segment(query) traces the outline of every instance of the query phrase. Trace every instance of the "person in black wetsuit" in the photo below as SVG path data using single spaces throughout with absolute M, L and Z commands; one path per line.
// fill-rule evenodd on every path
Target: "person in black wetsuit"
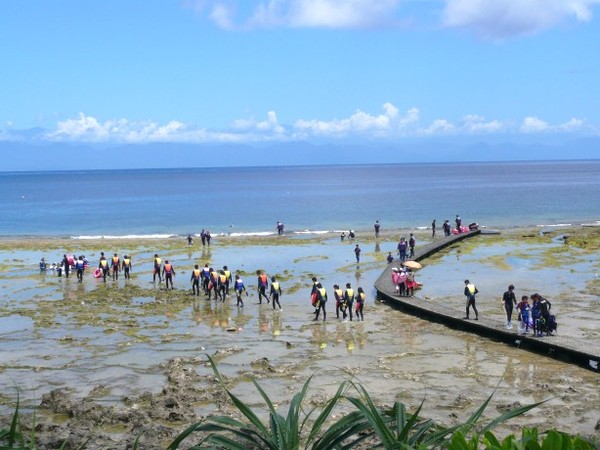
M 504 307 L 506 314 L 507 319 L 506 328 L 508 329 L 512 329 L 512 317 L 513 307 L 517 305 L 516 298 L 514 291 L 514 285 L 508 285 L 508 289 L 503 295 L 503 301 Z

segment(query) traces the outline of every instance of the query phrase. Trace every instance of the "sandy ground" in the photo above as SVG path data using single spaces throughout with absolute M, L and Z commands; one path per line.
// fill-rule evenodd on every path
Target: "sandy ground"
M 31 411 L 36 410 L 36 438 L 40 448 L 55 448 L 67 440 L 75 446 L 89 439 L 88 448 L 126 448 L 139 434 L 144 448 L 164 448 L 176 434 L 208 414 L 235 413 L 207 363 L 206 353 L 214 356 L 232 391 L 264 412 L 261 399 L 249 379 L 254 376 L 282 410 L 311 375 L 310 403 L 318 406 L 333 394 L 341 381 L 351 378 L 362 382 L 380 405 L 389 405 L 398 400 L 415 409 L 424 399 L 423 414 L 448 425 L 463 421 L 497 388 L 485 418 L 493 418 L 511 407 L 545 399 L 547 403 L 501 429 L 502 433 L 517 432 L 523 425 L 551 427 L 600 439 L 600 381 L 597 373 L 408 316 L 375 301 L 373 283 L 386 265 L 385 256 L 396 247 L 398 235 L 385 234 L 376 242 L 371 234 L 358 235 L 356 241 L 341 242 L 337 236 L 216 238 L 210 248 L 188 247 L 184 240 L 84 241 L 45 239 L 0 240 L 0 399 L 3 425 L 9 422 L 18 391 L 25 425 Z M 477 238 L 451 248 L 426 261 L 418 276 L 424 287 L 417 294 L 427 301 L 464 305 L 462 280 L 472 278 L 479 287 L 478 306 L 482 313 L 501 317 L 500 297 L 508 284 L 515 284 L 517 295 L 539 292 L 549 298 L 558 317 L 560 334 L 587 340 L 594 346 L 600 345 L 600 263 L 597 230 L 562 229 L 543 235 L 537 230 L 511 230 L 500 235 Z M 100 252 L 133 255 L 133 279 L 102 283 L 87 272 L 83 283 L 36 270 L 40 256 L 56 261 L 65 253 L 85 254 L 95 264 Z M 343 322 L 335 317 L 334 300 L 328 303 L 328 321 L 312 322 L 309 294 L 312 276 L 318 276 L 332 296 L 332 284 L 363 286 L 369 297 L 363 322 Z M 245 279 L 250 291 L 243 308 L 236 308 L 234 298 L 221 302 L 191 295 L 189 277 L 193 263 L 220 268 L 225 264 Z M 257 303 L 255 271 L 260 269 L 278 277 L 283 290 L 282 312 Z M 151 264 L 154 252 L 171 261 L 177 270 L 174 292 L 152 283 Z M 361 264 L 355 264 L 353 249 L 357 242 L 363 250 Z M 424 231 L 417 234 L 418 244 L 430 238 Z M 349 410 L 347 403 L 335 411 L 338 416 Z

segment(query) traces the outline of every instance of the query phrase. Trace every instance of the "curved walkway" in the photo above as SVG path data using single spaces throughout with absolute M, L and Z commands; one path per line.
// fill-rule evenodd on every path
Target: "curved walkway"
M 391 280 L 391 268 L 398 265 L 398 261 L 393 261 L 383 272 L 376 281 L 374 285 L 380 299 L 403 311 L 421 318 L 441 323 L 453 328 L 473 333 L 523 349 L 533 351 L 560 360 L 576 364 L 591 370 L 600 371 L 600 349 L 593 349 L 584 341 L 558 335 L 539 337 L 534 337 L 530 335 L 519 335 L 515 329 L 507 330 L 503 321 L 483 316 L 477 321 L 463 319 L 465 309 L 451 308 L 431 302 L 427 302 L 417 296 L 413 297 L 402 297 L 395 295 L 395 288 Z M 416 249 L 414 260 L 420 261 L 441 250 L 464 239 L 482 234 L 479 229 L 471 232 L 458 235 L 444 236 L 436 239 L 431 243 Z

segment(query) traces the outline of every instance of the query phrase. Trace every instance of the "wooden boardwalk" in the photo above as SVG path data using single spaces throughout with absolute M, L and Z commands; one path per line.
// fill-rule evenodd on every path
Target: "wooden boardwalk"
M 558 335 L 539 337 L 518 334 L 516 320 L 514 329 L 506 330 L 504 321 L 480 315 L 479 321 L 464 320 L 464 308 L 426 301 L 417 295 L 413 297 L 402 297 L 395 294 L 395 288 L 391 280 L 392 268 L 399 265 L 399 261 L 394 261 L 387 266 L 374 285 L 379 299 L 407 313 L 429 320 L 441 323 L 453 328 L 473 333 L 526 350 L 533 351 L 560 360 L 572 363 L 594 371 L 600 371 L 600 348 L 590 348 L 588 342 Z M 480 229 L 466 233 L 437 238 L 431 243 L 416 249 L 414 260 L 421 261 L 444 248 L 458 243 L 463 240 L 481 234 Z M 464 301 L 458 303 L 464 306 Z

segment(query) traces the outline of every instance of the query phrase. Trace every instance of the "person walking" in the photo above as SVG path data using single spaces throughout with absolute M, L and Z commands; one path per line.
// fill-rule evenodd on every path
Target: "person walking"
M 280 288 L 280 283 L 277 281 L 275 276 L 271 276 L 271 286 L 270 293 L 273 309 L 276 309 L 275 306 L 276 303 L 280 310 L 282 310 L 282 308 L 280 304 L 279 299 L 282 293 L 281 286 Z
M 258 271 L 257 284 L 258 296 L 259 300 L 259 304 L 262 304 L 262 297 L 266 298 L 267 305 L 269 302 L 269 297 L 267 293 L 268 283 L 268 278 L 264 271 Z
M 326 290 L 321 283 L 317 283 L 317 302 L 315 316 L 314 321 L 317 321 L 319 319 L 319 315 L 321 310 L 323 311 L 323 321 L 326 321 L 326 303 L 328 298 Z
M 163 282 L 162 281 L 161 272 L 161 265 L 162 261 L 158 254 L 154 254 L 153 267 L 153 283 L 157 282 L 156 281 L 156 277 L 158 276 L 159 283 Z
M 235 275 L 234 289 L 236 293 L 237 300 L 237 304 L 235 304 L 239 307 L 243 307 L 244 305 L 243 301 L 242 296 L 245 291 L 247 297 L 248 293 L 244 285 L 244 283 L 239 274 Z
M 464 294 L 467 298 L 466 305 L 466 315 L 463 319 L 469 319 L 469 310 L 471 306 L 475 314 L 475 320 L 478 320 L 478 311 L 476 307 L 476 300 L 475 296 L 478 292 L 478 288 L 467 279 L 464 282 L 465 285 Z
M 199 296 L 200 294 L 200 285 L 201 271 L 199 268 L 198 264 L 195 264 L 193 269 L 191 275 L 190 281 L 192 282 L 192 295 Z
M 101 253 L 101 258 L 100 258 L 98 267 L 101 271 L 104 284 L 106 282 L 106 278 L 109 271 L 109 266 L 105 256 L 104 257 L 104 253 Z
M 346 283 L 346 288 L 343 295 L 345 305 L 345 309 L 343 311 L 343 320 L 346 320 L 347 315 L 349 315 L 349 320 L 352 321 L 353 319 L 353 313 L 352 308 L 354 300 L 354 291 L 352 288 L 350 283 Z
M 508 285 L 508 291 L 504 292 L 502 300 L 503 304 L 506 314 L 507 321 L 506 326 L 507 329 L 513 329 L 512 322 L 512 317 L 513 307 L 517 305 L 516 298 L 514 292 L 514 285 Z
M 375 235 L 376 239 L 377 238 L 379 237 L 380 229 L 380 225 L 378 220 L 377 219 L 374 225 Z
M 128 255 L 124 255 L 124 260 L 123 258 L 122 266 L 124 274 L 124 278 L 126 279 L 130 279 L 130 273 L 132 268 L 132 264 L 131 259 Z
M 354 251 L 356 259 L 356 262 L 359 263 L 360 261 L 360 256 L 361 250 L 359 246 L 359 244 L 356 244 Z
M 112 272 L 112 277 L 113 281 L 117 281 L 118 280 L 118 276 L 121 266 L 120 258 L 119 258 L 117 253 L 114 253 L 112 258 L 111 259 L 110 268 L 111 266 Z
M 85 267 L 83 256 L 79 256 L 79 258 L 76 262 L 75 266 L 77 275 L 78 283 L 82 283 Z
M 165 262 L 162 271 L 163 277 L 165 280 L 166 287 L 167 291 L 169 288 L 169 284 L 171 285 L 171 289 L 174 289 L 173 282 L 173 276 L 175 276 L 175 272 L 174 268 L 172 264 L 170 264 L 168 260 L 165 260 Z
M 366 299 L 366 295 L 362 287 L 359 287 L 358 290 L 356 297 L 356 316 L 357 320 L 359 320 L 364 321 L 364 316 L 363 314 L 364 306 Z
M 432 222 L 431 226 L 432 234 L 432 238 L 435 238 L 436 228 L 436 222 L 435 218 Z

